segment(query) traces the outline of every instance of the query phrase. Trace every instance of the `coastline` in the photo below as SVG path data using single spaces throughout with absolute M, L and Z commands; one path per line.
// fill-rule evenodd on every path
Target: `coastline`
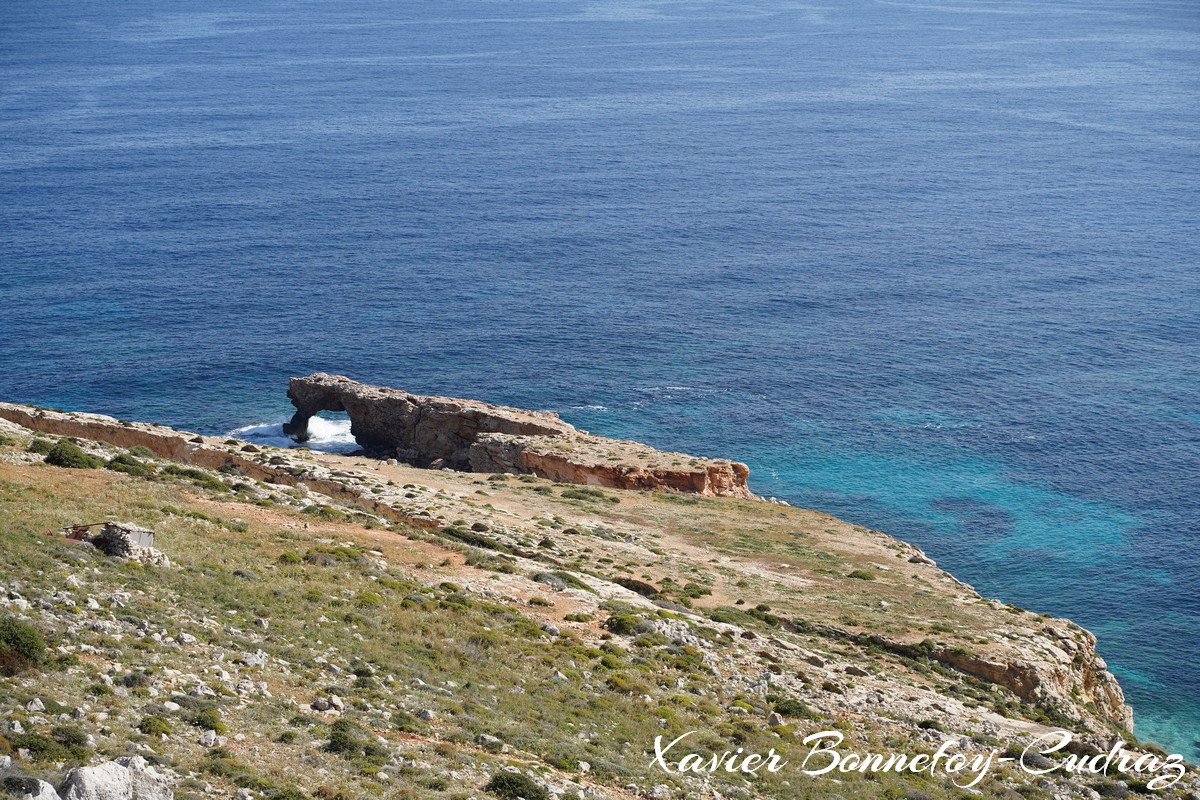
M 852 720 L 861 737 L 908 735 L 928 742 L 945 731 L 962 735 L 977 748 L 1015 746 L 1016 739 L 1068 728 L 1079 737 L 1080 753 L 1108 751 L 1115 736 L 1133 747 L 1132 712 L 1095 649 L 1095 637 L 1068 620 L 1054 619 L 983 598 L 909 543 L 815 512 L 755 499 L 659 491 L 585 488 L 528 475 L 486 474 L 406 466 L 392 459 L 275 448 L 95 415 L 0 403 L 0 419 L 10 435 L 71 437 L 100 458 L 137 452 L 159 465 L 156 482 L 183 475 L 185 496 L 201 491 L 206 509 L 231 508 L 243 518 L 266 512 L 309 520 L 293 535 L 322 541 L 320 528 L 337 529 L 332 542 L 366 535 L 388 563 L 408 562 L 403 578 L 429 587 L 452 583 L 468 596 L 517 605 L 556 641 L 566 635 L 601 644 L 630 636 L 650 647 L 693 649 L 701 671 L 676 686 L 687 694 L 725 696 L 737 714 L 755 714 L 763 697 L 793 696 L 812 724 Z M 9 483 L 60 471 L 17 449 L 0 462 Z M 775 711 L 761 729 L 801 740 L 802 727 Z M 136 477 L 97 471 L 132 491 L 143 491 Z M 602 564 L 615 558 L 641 567 L 615 575 Z M 442 568 L 431 567 L 432 553 L 448 546 Z M 628 696 L 663 690 L 635 683 Z M 167 546 L 171 560 L 188 563 L 189 555 Z M 1004 786 L 1021 780 L 1002 771 Z M 766 602 L 742 605 L 743 594 Z M 549 587 L 548 607 L 536 598 Z

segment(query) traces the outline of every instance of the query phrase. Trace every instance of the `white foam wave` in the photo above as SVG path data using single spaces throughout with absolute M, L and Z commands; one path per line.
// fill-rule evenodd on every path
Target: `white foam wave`
M 570 406 L 574 410 L 604 411 L 608 410 L 606 406 L 600 405 L 583 405 L 581 406 Z
M 302 446 L 324 452 L 343 453 L 352 452 L 360 448 L 351 434 L 349 420 L 331 420 L 320 417 L 312 417 L 309 422 L 309 440 L 301 443 L 283 433 L 282 422 L 264 423 L 242 427 L 229 432 L 228 436 L 252 443 L 283 448 L 292 448 Z

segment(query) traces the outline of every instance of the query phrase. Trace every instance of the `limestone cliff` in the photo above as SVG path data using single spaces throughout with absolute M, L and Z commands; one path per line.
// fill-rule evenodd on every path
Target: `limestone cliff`
M 540 437 L 488 434 L 481 436 L 470 448 L 470 469 L 479 472 L 507 472 L 532 474 L 562 482 L 621 489 L 666 490 L 712 496 L 752 497 L 745 484 L 749 471 L 745 464 L 697 458 L 689 455 L 652 450 L 638 443 L 603 438 L 582 432 L 554 437 Z

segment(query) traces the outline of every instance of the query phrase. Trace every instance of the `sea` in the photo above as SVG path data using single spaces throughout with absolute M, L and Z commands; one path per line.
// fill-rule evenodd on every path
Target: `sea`
M 1135 710 L 1138 736 L 1200 761 L 1200 8 L 1194 0 L 605 0 L 157 0 L 6 0 L 0 7 L 0 398 L 280 442 L 288 377 L 320 370 L 407 389 L 551 410 L 589 431 L 749 463 L 752 489 L 911 540 L 985 595 L 1075 620 L 1092 630 Z M 331 449 L 352 447 L 344 420 L 327 419 L 317 439 Z

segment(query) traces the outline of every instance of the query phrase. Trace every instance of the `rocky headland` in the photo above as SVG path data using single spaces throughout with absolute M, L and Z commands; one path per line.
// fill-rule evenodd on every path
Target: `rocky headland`
M 648 767 L 654 737 L 702 730 L 703 748 L 775 749 L 800 762 L 808 732 L 838 729 L 861 750 L 931 752 L 949 737 L 962 753 L 1015 752 L 1043 732 L 1070 729 L 1077 754 L 1106 753 L 1116 740 L 1133 749 L 1132 714 L 1089 632 L 1070 622 L 984 598 L 906 542 L 816 512 L 754 499 L 732 462 L 696 460 L 578 432 L 554 415 L 398 392 L 319 374 L 291 382 L 295 433 L 319 410 L 346 410 L 367 457 L 275 448 L 95 415 L 0 403 L 0 618 L 36 631 L 46 650 L 23 661 L 0 652 L 0 766 L 48 800 L 88 777 L 151 769 L 155 793 L 168 781 L 176 798 L 547 798 L 962 798 L 965 793 L 942 777 L 847 774 L 825 780 L 795 775 L 668 775 Z M 1093 798 L 1151 791 L 1126 775 L 1032 775 L 1007 764 L 966 794 L 1000 798 Z M 109 520 L 152 532 L 162 558 L 137 560 L 47 532 Z M 659 474 L 620 486 L 613 464 Z M 730 483 L 682 480 L 728 464 Z M 1200 787 L 1191 776 L 1163 796 L 1186 797 Z

